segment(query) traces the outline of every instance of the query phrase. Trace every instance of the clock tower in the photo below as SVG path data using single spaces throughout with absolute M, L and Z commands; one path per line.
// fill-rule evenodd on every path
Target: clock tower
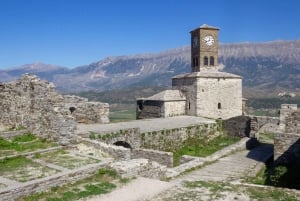
M 191 36 L 191 64 L 192 72 L 199 72 L 205 70 L 216 70 L 218 66 L 218 34 L 219 28 L 203 24 L 203 25 L 196 29 L 190 32 Z

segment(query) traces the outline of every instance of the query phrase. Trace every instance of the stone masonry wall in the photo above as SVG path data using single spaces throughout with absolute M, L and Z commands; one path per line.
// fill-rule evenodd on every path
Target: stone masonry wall
M 138 128 L 130 128 L 128 129 L 123 129 L 115 132 L 101 133 L 102 134 L 92 133 L 94 134 L 90 135 L 90 138 L 93 138 L 111 145 L 116 143 L 117 142 L 127 142 L 130 146 L 131 148 L 135 149 L 140 148 L 141 144 L 140 129 Z
M 108 144 L 101 142 L 93 140 L 86 139 L 80 138 L 79 138 L 83 143 L 89 146 L 92 146 L 96 148 L 97 149 L 99 149 L 104 152 L 107 153 L 113 157 L 118 160 L 129 160 L 131 157 L 131 153 L 130 149 L 125 148 L 121 146 L 108 145 Z
M 182 115 L 185 115 L 186 109 L 186 101 L 166 101 L 164 104 L 163 111 L 165 112 L 161 115 L 164 117 L 170 117 Z
M 213 138 L 219 134 L 219 129 L 217 124 L 214 123 L 210 124 L 203 124 L 171 129 L 167 129 L 156 131 L 141 133 L 139 128 L 134 128 L 121 130 L 117 132 L 107 133 L 93 133 L 90 138 L 104 142 L 109 144 L 113 144 L 119 141 L 127 142 L 131 147 L 133 149 L 140 149 L 138 148 L 148 149 L 168 151 L 171 151 L 181 147 L 183 142 L 190 137 L 201 138 L 208 136 Z
M 173 153 L 169 152 L 165 152 L 156 150 L 144 149 L 133 149 L 131 153 L 131 157 L 132 159 L 143 158 L 158 162 L 160 164 L 164 165 L 168 167 L 173 167 Z
M 72 95 L 65 95 L 64 98 L 65 105 L 66 109 L 70 111 L 75 120 L 80 123 L 109 123 L 109 107 L 108 103 L 94 102 L 88 102 L 88 99 L 86 98 L 81 97 Z
M 196 101 L 197 97 L 196 98 L 197 91 L 196 78 L 190 78 L 186 77 L 181 79 L 175 78 L 172 79 L 172 89 L 177 89 L 181 91 L 186 97 L 187 101 L 186 104 L 186 114 L 195 116 L 196 115 L 197 99 Z
M 274 136 L 274 159 L 277 164 L 300 163 L 300 110 L 297 109 L 297 105 L 293 104 L 283 104 L 280 111 L 280 126 L 281 132 L 275 133 Z
M 57 93 L 53 84 L 43 80 L 40 80 L 37 76 L 26 74 L 22 76 L 22 77 L 15 81 L 0 85 L 0 100 L 1 98 L 0 109 L 1 113 L 0 118 L 0 127 L 13 128 L 24 127 L 43 138 L 44 138 L 59 142 L 62 144 L 67 144 L 75 140 L 74 131 L 76 127 L 76 123 L 74 119 L 64 107 L 63 96 Z
M 201 77 L 197 79 L 197 106 L 196 115 L 211 118 L 217 119 L 219 118 L 226 119 L 242 115 L 242 80 L 238 78 L 203 78 Z
M 274 136 L 274 161 L 278 164 L 284 164 L 299 163 L 300 157 L 300 134 L 290 133 L 275 133 Z
M 154 131 L 145 133 L 141 133 L 141 148 L 158 150 L 171 151 L 176 149 L 182 146 L 183 142 L 190 137 L 193 138 L 203 138 L 206 136 L 213 138 L 217 135 L 219 135 L 218 126 L 217 124 L 202 124 L 200 125 L 196 125 L 188 127 L 177 128 L 173 129 L 167 129 L 158 131 Z
M 75 131 L 77 123 L 75 118 L 70 110 L 69 105 L 65 103 L 65 98 L 60 94 L 56 92 L 54 84 L 44 80 L 40 80 L 36 75 L 25 74 L 22 77 L 15 81 L 7 83 L 0 83 L 0 100 L 1 98 L 0 107 L 0 130 L 6 130 L 9 128 L 17 128 L 24 127 L 31 132 L 43 138 L 59 142 L 62 146 L 76 141 Z M 96 116 L 97 112 L 87 112 L 87 115 Z M 87 103 L 87 101 L 79 98 L 77 98 L 81 104 Z M 106 119 L 103 116 L 108 115 L 105 111 L 100 119 Z M 107 111 L 107 105 L 104 110 Z

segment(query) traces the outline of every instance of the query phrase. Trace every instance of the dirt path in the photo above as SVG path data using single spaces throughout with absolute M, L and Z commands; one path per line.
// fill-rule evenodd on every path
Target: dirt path
M 131 182 L 125 186 L 110 193 L 105 195 L 100 196 L 96 196 L 92 198 L 88 199 L 88 201 L 136 201 L 146 199 L 150 199 L 154 196 L 174 186 L 174 183 L 167 182 L 151 179 L 139 177 Z

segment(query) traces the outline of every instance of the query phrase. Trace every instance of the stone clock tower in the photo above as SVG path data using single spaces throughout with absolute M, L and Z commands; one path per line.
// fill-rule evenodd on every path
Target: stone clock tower
M 241 115 L 242 115 L 242 77 L 237 75 L 218 70 L 218 38 L 219 28 L 204 24 L 190 32 L 191 36 L 191 64 L 192 72 L 178 75 L 172 78 L 172 90 L 166 90 L 150 97 L 137 99 L 137 118 L 171 117 L 181 115 L 186 115 L 206 117 L 216 119 L 226 119 Z
M 219 28 L 218 28 L 204 24 L 198 28 L 193 30 L 190 32 L 191 36 L 191 62 L 192 72 L 199 72 L 203 70 L 216 70 L 218 65 L 218 34 Z

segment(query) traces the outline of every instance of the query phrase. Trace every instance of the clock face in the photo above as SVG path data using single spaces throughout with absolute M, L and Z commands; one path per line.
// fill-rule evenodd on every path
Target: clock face
M 204 43 L 208 46 L 212 46 L 214 44 L 214 40 L 213 36 L 209 35 L 205 36 L 203 39 Z
M 198 37 L 197 36 L 193 37 L 193 39 L 192 44 L 194 48 L 198 47 Z

